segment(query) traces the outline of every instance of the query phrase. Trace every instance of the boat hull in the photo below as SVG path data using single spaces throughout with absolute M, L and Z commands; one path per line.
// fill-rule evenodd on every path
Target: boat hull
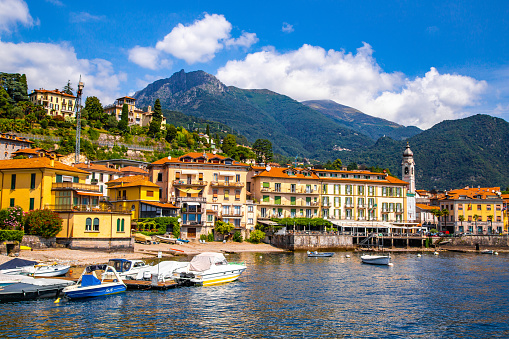
M 389 265 L 390 261 L 390 256 L 361 256 L 361 259 L 363 263 L 374 265 Z
M 333 252 L 329 252 L 317 253 L 310 252 L 309 254 L 308 252 L 308 257 L 331 257 L 335 254 Z
M 66 286 L 66 284 L 55 285 L 49 286 L 40 286 L 24 283 L 14 283 L 0 288 L 0 302 L 9 302 L 18 301 L 33 300 L 47 298 L 56 298 L 60 296 L 62 291 Z
M 114 283 L 107 283 L 99 285 L 83 287 L 79 286 L 71 286 L 63 290 L 63 293 L 70 299 L 76 299 L 96 297 L 114 294 L 121 293 L 126 291 L 126 287 L 124 284 Z
M 178 276 L 174 276 L 174 280 L 181 285 L 211 286 L 236 281 L 245 270 L 247 267 L 238 265 L 242 267 L 237 267 L 227 270 L 218 271 L 214 272 L 188 272 L 187 274 Z

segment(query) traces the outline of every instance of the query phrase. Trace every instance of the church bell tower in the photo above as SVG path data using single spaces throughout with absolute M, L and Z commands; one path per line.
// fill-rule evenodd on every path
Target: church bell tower
M 414 193 L 415 193 L 415 163 L 413 157 L 413 153 L 410 148 L 410 147 L 407 141 L 407 145 L 405 151 L 403 152 L 402 169 L 402 180 L 408 182 L 409 186 L 408 191 Z

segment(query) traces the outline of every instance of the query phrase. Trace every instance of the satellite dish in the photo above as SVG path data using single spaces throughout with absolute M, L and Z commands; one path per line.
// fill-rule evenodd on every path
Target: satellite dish
M 268 171 L 268 173 L 271 169 L 271 168 L 268 164 L 266 167 L 266 171 Z

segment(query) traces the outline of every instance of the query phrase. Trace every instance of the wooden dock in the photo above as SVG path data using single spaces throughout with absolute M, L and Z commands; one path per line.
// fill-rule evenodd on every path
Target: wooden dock
M 153 285 L 151 281 L 141 280 L 123 280 L 124 283 L 127 287 L 127 289 L 132 290 L 136 289 L 141 290 L 148 290 L 152 289 L 159 290 L 167 290 L 167 289 L 175 287 L 179 285 L 173 280 L 168 280 L 164 282 L 158 282 L 156 286 L 154 283 Z

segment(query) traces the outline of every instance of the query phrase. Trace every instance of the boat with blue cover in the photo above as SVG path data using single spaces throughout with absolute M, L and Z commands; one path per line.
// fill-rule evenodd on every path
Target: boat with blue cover
M 318 252 L 316 251 L 312 252 L 308 251 L 307 253 L 308 257 L 332 257 L 334 254 L 334 252 Z
M 62 291 L 67 298 L 74 299 L 96 297 L 119 293 L 126 291 L 126 286 L 114 267 L 105 264 L 103 265 L 93 265 L 86 267 L 77 284 L 72 286 L 66 287 Z M 96 271 L 103 271 L 108 274 L 104 275 L 109 277 L 109 273 L 113 273 L 114 279 L 104 279 L 106 278 L 99 279 L 96 274 Z

